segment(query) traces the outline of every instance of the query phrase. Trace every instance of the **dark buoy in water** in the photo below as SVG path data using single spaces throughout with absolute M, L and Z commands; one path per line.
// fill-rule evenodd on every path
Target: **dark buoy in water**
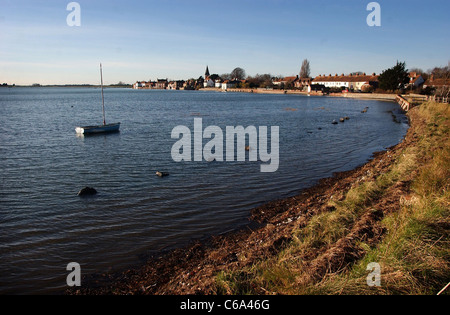
M 79 191 L 78 196 L 83 197 L 88 196 L 92 196 L 97 194 L 97 190 L 93 188 L 89 187 L 85 187 Z
M 332 124 L 335 125 L 337 125 L 339 123 L 335 120 L 333 120 Z
M 162 178 L 162 177 L 166 177 L 169 176 L 169 173 L 165 172 L 158 172 L 160 171 L 156 172 L 156 175 Z

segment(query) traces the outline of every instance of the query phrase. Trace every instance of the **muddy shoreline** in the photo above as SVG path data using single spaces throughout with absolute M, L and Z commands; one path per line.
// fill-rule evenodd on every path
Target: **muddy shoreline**
M 347 191 L 355 185 L 365 181 L 373 180 L 387 171 L 403 149 L 417 139 L 413 128 L 415 121 L 409 114 L 410 128 L 404 140 L 399 144 L 384 151 L 374 153 L 372 159 L 365 164 L 350 171 L 336 173 L 331 177 L 320 180 L 317 184 L 304 190 L 297 196 L 273 201 L 252 210 L 249 224 L 246 228 L 223 235 L 215 236 L 205 240 L 200 240 L 184 247 L 162 252 L 150 258 L 146 264 L 120 273 L 95 275 L 85 278 L 81 289 L 68 290 L 64 294 L 87 295 L 212 295 L 227 293 L 217 291 L 216 275 L 222 272 L 232 272 L 278 254 L 292 239 L 293 231 L 306 225 L 313 216 L 321 213 L 335 211 L 328 203 L 333 200 L 343 200 Z M 384 233 L 378 223 L 386 213 L 389 213 L 400 207 L 398 196 L 410 190 L 407 182 L 381 200 L 377 200 L 373 211 L 366 213 L 355 225 L 354 238 L 363 238 L 374 243 L 378 242 Z M 360 256 L 356 248 L 346 240 L 342 240 L 341 247 L 325 249 L 318 257 L 310 257 L 313 275 L 319 278 L 324 271 L 337 268 L 342 264 L 349 264 Z M 272 294 L 262 290 L 260 294 Z

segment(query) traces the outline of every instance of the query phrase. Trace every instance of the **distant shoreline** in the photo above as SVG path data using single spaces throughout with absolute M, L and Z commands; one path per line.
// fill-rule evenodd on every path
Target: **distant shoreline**
M 29 85 L 19 85 L 11 86 L 13 85 L 4 86 L 0 86 L 0 87 L 7 88 L 101 88 L 101 85 L 91 85 L 88 84 L 84 85 L 35 85 L 37 86 Z M 108 85 L 103 87 L 107 88 L 130 88 L 133 86 L 131 85 Z
M 204 88 L 206 89 L 194 90 L 164 90 L 152 89 L 155 91 L 192 91 L 207 92 L 230 93 L 268 94 L 277 95 L 292 95 L 315 96 L 323 96 L 345 98 L 364 100 L 373 100 L 395 102 L 397 94 L 366 93 L 335 93 L 325 94 L 322 92 L 313 91 L 309 93 L 307 92 L 296 90 L 287 90 L 265 89 L 260 88 L 254 89 L 231 89 L 225 90 L 218 88 Z M 13 85 L 1 86 L 3 88 L 96 88 L 94 89 L 101 88 L 101 85 L 91 85 L 88 84 L 84 85 L 31 85 L 23 86 L 19 85 L 11 86 Z M 103 88 L 115 88 L 132 89 L 132 85 L 108 85 Z M 426 98 L 421 96 L 413 96 L 421 101 L 426 101 Z

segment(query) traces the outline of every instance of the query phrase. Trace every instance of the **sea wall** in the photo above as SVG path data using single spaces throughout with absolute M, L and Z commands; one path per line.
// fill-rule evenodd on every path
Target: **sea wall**
M 310 93 L 302 91 L 294 90 L 279 90 L 263 89 L 257 88 L 259 89 L 228 89 L 227 92 L 255 93 L 258 94 L 279 94 L 298 95 L 302 95 L 323 96 L 324 95 L 321 91 L 317 92 L 313 91 Z M 395 101 L 397 96 L 396 94 L 389 94 L 367 93 L 330 93 L 329 96 L 334 97 L 342 97 L 358 99 L 378 100 L 391 101 Z M 216 90 L 224 92 L 219 89 Z

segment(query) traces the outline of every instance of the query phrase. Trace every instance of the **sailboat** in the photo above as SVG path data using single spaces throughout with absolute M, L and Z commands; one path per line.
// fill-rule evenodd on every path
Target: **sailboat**
M 105 108 L 104 101 L 103 75 L 102 70 L 102 64 L 100 64 L 101 84 L 102 105 L 103 117 L 103 125 L 94 126 L 76 127 L 76 133 L 81 135 L 100 134 L 119 132 L 120 127 L 121 123 L 106 124 Z

